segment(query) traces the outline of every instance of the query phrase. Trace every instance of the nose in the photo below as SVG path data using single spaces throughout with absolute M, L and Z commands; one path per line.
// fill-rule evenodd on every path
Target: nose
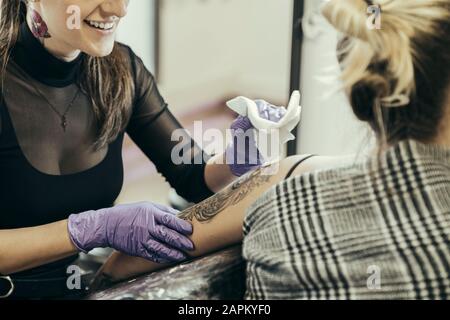
M 107 0 L 102 3 L 100 7 L 103 14 L 107 16 L 111 16 L 112 15 L 121 18 L 127 15 L 127 9 L 129 2 L 129 0 Z

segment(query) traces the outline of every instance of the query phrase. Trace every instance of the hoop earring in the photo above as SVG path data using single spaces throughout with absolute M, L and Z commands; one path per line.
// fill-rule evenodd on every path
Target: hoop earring
M 48 33 L 48 29 L 47 25 L 39 13 L 35 10 L 31 8 L 30 9 L 31 29 L 31 30 L 33 34 L 36 38 L 49 38 L 52 36 Z

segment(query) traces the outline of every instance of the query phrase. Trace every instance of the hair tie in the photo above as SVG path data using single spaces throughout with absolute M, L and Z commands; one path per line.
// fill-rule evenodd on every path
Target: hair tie
M 402 107 L 408 105 L 410 102 L 410 97 L 404 94 L 400 94 L 398 95 L 394 95 L 389 97 L 385 97 L 380 99 L 381 104 L 383 107 L 392 108 Z

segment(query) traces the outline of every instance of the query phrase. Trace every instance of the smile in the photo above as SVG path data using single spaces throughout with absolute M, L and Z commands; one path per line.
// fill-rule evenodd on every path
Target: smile
M 101 30 L 108 31 L 113 29 L 115 25 L 115 22 L 99 22 L 95 21 L 85 20 L 85 24 L 86 23 L 91 27 Z

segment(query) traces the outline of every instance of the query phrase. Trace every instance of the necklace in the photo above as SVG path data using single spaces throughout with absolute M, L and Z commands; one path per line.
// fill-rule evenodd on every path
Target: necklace
M 73 98 L 67 107 L 63 114 L 61 114 L 42 92 L 31 82 L 32 85 L 36 91 L 47 103 L 55 113 L 59 116 L 61 120 L 60 124 L 65 134 L 68 123 L 67 119 L 67 115 L 70 110 L 74 104 L 81 90 L 80 89 L 78 85 L 77 87 L 77 91 Z

